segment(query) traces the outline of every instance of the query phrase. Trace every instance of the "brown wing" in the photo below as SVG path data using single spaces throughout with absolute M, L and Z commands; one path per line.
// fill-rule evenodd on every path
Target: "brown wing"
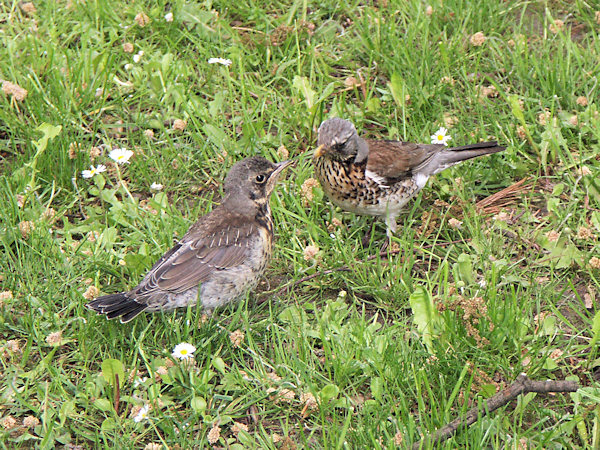
M 392 179 L 402 179 L 410 176 L 414 170 L 425 165 L 433 156 L 445 147 L 439 144 L 418 144 L 406 142 L 378 140 L 367 140 L 369 147 L 369 154 L 367 164 L 367 169 L 380 177 Z
M 230 215 L 226 220 L 212 221 L 212 214 L 202 218 L 199 222 L 192 226 L 184 238 L 171 249 L 155 264 L 142 281 L 133 291 L 134 296 L 144 296 L 157 291 L 166 291 L 174 293 L 183 292 L 208 280 L 215 271 L 237 266 L 243 263 L 248 254 L 249 246 L 256 233 L 255 226 L 245 218 Z M 229 223 L 226 227 L 218 226 L 223 223 Z

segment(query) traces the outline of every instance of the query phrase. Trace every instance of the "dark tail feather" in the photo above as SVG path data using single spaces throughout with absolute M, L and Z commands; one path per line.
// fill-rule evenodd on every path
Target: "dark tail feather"
M 126 293 L 118 293 L 100 297 L 86 304 L 86 307 L 100 314 L 105 314 L 108 320 L 119 317 L 122 324 L 130 321 L 147 308 L 147 306 L 139 303 L 127 296 Z
M 505 150 L 505 147 L 499 147 L 497 141 L 490 141 L 488 142 L 484 142 L 466 145 L 464 146 L 451 147 L 445 150 L 452 151 L 479 150 L 481 150 L 483 154 L 493 153 Z
M 462 146 L 448 148 L 441 151 L 434 156 L 428 165 L 431 171 L 428 175 L 433 175 L 460 162 L 477 157 L 495 153 L 505 150 L 505 147 L 498 146 L 497 141 L 491 141 L 489 142 L 484 142 Z

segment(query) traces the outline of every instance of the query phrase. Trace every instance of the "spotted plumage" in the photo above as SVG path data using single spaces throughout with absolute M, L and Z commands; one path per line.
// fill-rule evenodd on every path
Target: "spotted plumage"
M 505 150 L 494 142 L 486 142 L 464 146 L 448 148 L 439 144 L 422 144 L 385 140 L 366 140 L 359 137 L 352 123 L 335 117 L 322 123 L 318 132 L 318 147 L 314 155 L 315 172 L 326 194 L 333 203 L 346 210 L 356 213 L 384 217 L 389 237 L 396 231 L 396 219 L 404 205 L 424 187 L 429 177 L 464 160 Z
M 274 164 L 261 157 L 252 157 L 236 163 L 227 175 L 224 185 L 225 196 L 222 203 L 210 213 L 200 218 L 177 244 L 160 258 L 149 271 L 139 285 L 129 291 L 102 296 L 85 305 L 110 319 L 120 317 L 122 322 L 128 322 L 143 311 L 154 312 L 195 305 L 199 302 L 208 311 L 238 299 L 247 291 L 254 288 L 266 268 L 272 252 L 273 228 L 269 199 L 281 171 L 292 162 Z

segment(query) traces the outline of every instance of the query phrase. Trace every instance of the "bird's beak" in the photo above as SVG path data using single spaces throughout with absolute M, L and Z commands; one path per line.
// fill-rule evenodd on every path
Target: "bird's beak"
M 271 179 L 276 180 L 279 176 L 282 171 L 289 166 L 295 163 L 295 161 L 293 160 L 289 160 L 278 163 L 276 163 L 276 167 L 275 171 L 273 171 L 270 177 Z
M 322 144 L 323 145 L 319 145 L 315 150 L 313 156 L 314 159 L 321 157 L 325 152 L 324 148 L 326 147 Z
M 269 195 L 273 190 L 282 171 L 286 168 L 296 162 L 293 160 L 289 160 L 274 164 L 276 168 L 271 174 L 268 179 L 266 188 Z

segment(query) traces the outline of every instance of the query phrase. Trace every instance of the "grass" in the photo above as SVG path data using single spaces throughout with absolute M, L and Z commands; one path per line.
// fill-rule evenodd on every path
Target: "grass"
M 426 3 L 417 1 L 229 2 L 35 1 L 36 12 L 25 12 L 16 0 L 0 4 L 0 78 L 28 90 L 25 99 L 0 94 L 0 244 L 1 254 L 0 365 L 0 445 L 6 449 L 62 446 L 140 448 L 218 446 L 236 448 L 405 448 L 508 385 L 522 371 L 533 379 L 577 379 L 582 387 L 576 394 L 527 395 L 460 432 L 440 447 L 532 448 L 593 447 L 599 446 L 599 335 L 600 123 L 598 108 L 599 8 L 585 2 L 469 2 L 460 0 Z M 130 288 L 188 226 L 220 200 L 220 182 L 233 162 L 256 153 L 280 161 L 286 152 L 299 161 L 271 199 L 278 243 L 265 280 L 249 298 L 206 319 L 196 309 L 142 316 L 125 326 L 95 316 L 83 307 L 87 296 Z M 377 224 L 370 245 L 360 245 L 374 221 L 334 209 L 317 186 L 308 201 L 300 188 L 312 176 L 311 155 L 318 123 L 332 115 L 351 119 L 364 136 L 425 142 L 438 127 L 449 122 L 453 145 L 495 138 L 508 148 L 503 154 L 471 161 L 439 174 L 407 208 L 394 241 L 400 251 L 389 258 L 374 257 L 385 238 L 384 226 Z M 193 364 L 172 362 L 171 351 L 181 341 L 197 346 Z M 114 146 L 134 150 L 133 158 L 117 172 L 106 155 Z M 528 179 L 514 195 L 505 195 L 482 208 L 476 203 L 523 179 Z M 109 165 L 107 172 L 84 180 L 80 171 L 100 163 Z M 232 59 L 231 67 L 206 63 L 212 56 Z M 150 405 L 149 420 L 133 420 L 142 405 Z M 481 30 L 488 39 L 481 46 L 472 45 L 470 37 Z M 320 248 L 315 259 L 305 260 L 304 249 L 311 244 Z M 143 11 L 150 21 L 142 28 L 135 19 Z M 149 188 L 153 181 L 165 185 L 160 193 Z M 188 122 L 182 131 L 173 126 L 177 119 Z M 122 177 L 133 197 L 119 184 Z M 136 377 L 148 378 L 134 387 Z

